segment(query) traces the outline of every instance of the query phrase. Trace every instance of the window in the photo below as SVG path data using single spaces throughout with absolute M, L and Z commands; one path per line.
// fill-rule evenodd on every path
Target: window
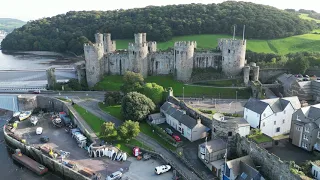
M 265 127 L 265 122 L 263 122 L 263 127 Z
M 232 132 L 228 132 L 228 136 L 232 136 Z
M 318 171 L 314 170 L 313 173 L 313 175 L 316 179 L 318 175 Z
M 263 112 L 263 116 L 266 117 L 266 114 L 264 113 Z
M 317 138 L 320 139 L 320 130 L 317 135 Z
M 276 121 L 274 121 L 274 125 L 276 125 Z
M 230 49 L 228 49 L 228 53 L 230 53 Z
M 283 119 L 282 123 L 284 124 L 285 123 L 285 119 Z
M 306 127 L 305 128 L 305 132 L 309 132 L 310 130 L 310 128 Z
M 283 113 L 286 114 L 286 110 L 285 109 Z
M 275 116 L 277 116 L 277 113 L 274 113 Z
M 280 127 L 278 127 L 277 129 L 276 127 L 276 132 L 280 132 Z
M 308 141 L 308 136 L 305 134 L 304 133 L 303 139 L 307 141 Z
M 301 121 L 299 118 L 298 114 L 296 118 L 297 121 Z
M 301 127 L 296 127 L 297 132 L 298 131 L 301 131 Z
M 213 132 L 216 132 L 216 128 L 213 128 Z
M 307 144 L 303 142 L 302 141 L 302 146 L 303 148 L 307 148 Z
M 247 114 L 245 117 L 246 121 L 247 119 Z

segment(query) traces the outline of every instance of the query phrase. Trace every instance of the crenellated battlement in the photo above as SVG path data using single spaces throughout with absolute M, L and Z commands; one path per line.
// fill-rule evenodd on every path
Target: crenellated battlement
M 101 48 L 103 48 L 103 44 L 102 43 L 96 44 L 85 43 L 84 46 L 84 50 L 87 51 L 96 51 Z
M 236 40 L 230 39 L 219 39 L 218 41 L 224 45 L 227 45 L 231 46 L 229 45 L 236 46 L 242 46 L 246 45 L 246 40 L 240 40 L 234 39 Z
M 177 41 L 179 42 L 175 42 L 174 46 L 177 47 L 189 47 L 193 46 L 195 49 L 197 46 L 197 42 L 195 41 Z

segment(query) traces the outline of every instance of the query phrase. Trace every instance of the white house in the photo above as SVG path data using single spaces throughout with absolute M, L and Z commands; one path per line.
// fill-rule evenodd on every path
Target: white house
M 244 117 L 251 127 L 261 129 L 261 132 L 271 137 L 277 136 L 283 134 L 289 133 L 291 126 L 292 114 L 302 107 L 297 96 L 281 98 L 276 98 L 261 100 L 251 98 L 245 105 L 244 112 Z
M 316 180 L 320 180 L 320 161 L 313 161 L 315 162 L 311 162 L 312 166 L 311 172 L 313 176 Z
M 179 132 L 180 132 L 182 136 L 183 136 L 192 142 L 205 137 L 207 136 L 207 131 L 210 130 L 210 129 L 202 124 L 200 119 L 197 120 L 190 117 L 190 116 L 186 115 L 186 112 L 182 110 L 177 106 L 169 102 L 166 102 L 161 106 L 160 111 L 164 116 L 165 114 L 167 124 L 168 124 Z

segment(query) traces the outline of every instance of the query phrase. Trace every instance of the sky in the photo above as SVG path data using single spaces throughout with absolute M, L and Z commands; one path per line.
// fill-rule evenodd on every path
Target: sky
M 0 0 L 0 18 L 14 18 L 26 21 L 39 19 L 45 17 L 49 17 L 54 16 L 58 14 L 63 14 L 69 11 L 92 10 L 105 10 L 126 9 L 149 6 L 150 5 L 160 6 L 161 5 L 180 4 L 201 3 L 205 4 L 212 3 L 220 3 L 226 0 L 160 0 L 156 1 L 148 0 L 150 1 L 144 0 L 85 0 L 87 1 L 81 0 Z M 253 2 L 259 4 L 263 4 L 272 6 L 276 7 L 280 9 L 303 9 L 314 10 L 320 13 L 320 4 L 319 0 L 241 0 L 244 1 L 248 1 Z

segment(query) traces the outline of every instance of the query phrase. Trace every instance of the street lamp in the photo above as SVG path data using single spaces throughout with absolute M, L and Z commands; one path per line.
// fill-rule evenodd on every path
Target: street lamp
M 183 88 L 183 102 L 184 100 L 184 86 Z

